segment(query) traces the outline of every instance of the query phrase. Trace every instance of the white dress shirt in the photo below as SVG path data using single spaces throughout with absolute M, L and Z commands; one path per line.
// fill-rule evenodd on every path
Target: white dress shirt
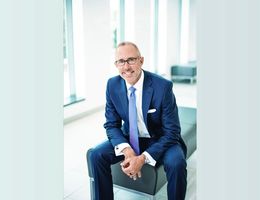
M 148 131 L 144 122 L 142 110 L 142 98 L 143 88 L 144 74 L 142 70 L 141 75 L 141 76 L 137 83 L 134 85 L 132 86 L 136 89 L 135 92 L 136 98 L 137 116 L 137 123 L 139 135 L 139 137 L 146 138 L 150 138 Z M 121 143 L 115 147 L 115 152 L 116 156 L 123 155 L 122 150 L 127 147 L 129 147 L 131 146 L 127 143 Z M 148 164 L 155 166 L 156 162 L 149 153 L 145 151 L 143 153 L 145 156 Z M 128 91 L 128 99 L 130 96 L 130 92 L 129 88 L 133 85 L 131 85 L 126 82 L 126 84 Z

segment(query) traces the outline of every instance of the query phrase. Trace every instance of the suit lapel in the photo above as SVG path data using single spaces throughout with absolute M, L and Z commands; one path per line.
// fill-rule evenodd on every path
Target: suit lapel
M 151 77 L 147 74 L 148 73 L 144 71 L 144 77 L 143 90 L 142 105 L 142 109 L 143 113 L 144 121 L 147 127 L 147 113 L 149 108 L 153 93 L 153 88 L 151 87 L 152 83 Z
M 119 90 L 118 95 L 120 102 L 122 106 L 122 108 L 124 112 L 126 117 L 128 118 L 128 100 L 126 87 L 125 82 L 122 78 L 121 80 Z

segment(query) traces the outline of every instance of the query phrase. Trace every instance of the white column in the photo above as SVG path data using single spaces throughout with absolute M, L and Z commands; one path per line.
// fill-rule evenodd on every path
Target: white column
M 165 31 L 165 33 L 160 35 L 159 37 L 166 37 L 166 42 L 164 46 L 163 45 L 164 50 L 160 49 L 158 50 L 165 52 L 165 56 L 164 54 L 162 58 L 165 60 L 161 63 L 165 63 L 161 66 L 158 66 L 162 69 L 160 69 L 161 73 L 164 73 L 169 79 L 170 75 L 170 67 L 175 64 L 179 64 L 180 50 L 180 33 L 181 7 L 181 1 L 179 0 L 167 0 L 166 4 L 167 4 L 166 10 L 166 14 L 165 18 L 166 22 L 166 26 L 165 30 L 158 30 L 162 32 Z
M 260 15 L 259 10 L 260 2 L 252 0 L 245 1 L 229 0 L 230 1 L 222 0 L 215 1 L 205 0 L 200 0 L 198 8 L 198 79 L 197 83 L 198 89 L 198 124 L 197 134 L 198 139 L 197 184 L 197 198 L 201 200 L 217 200 L 221 199 L 225 200 L 234 199 L 238 200 L 251 199 L 260 199 L 260 192 L 259 188 L 260 182 L 260 158 L 259 154 L 260 150 L 260 88 L 260 81 L 259 77 L 260 73 L 260 62 L 259 58 L 260 46 L 260 22 L 259 24 Z
M 134 6 L 134 22 L 135 38 L 134 42 L 137 44 L 140 49 L 141 52 L 144 57 L 144 66 L 143 64 L 144 69 L 150 70 L 152 67 L 150 63 L 150 59 L 151 55 L 150 53 L 151 43 L 151 31 L 153 30 L 150 25 L 151 15 L 151 2 L 153 1 L 147 0 L 138 1 L 136 0 Z

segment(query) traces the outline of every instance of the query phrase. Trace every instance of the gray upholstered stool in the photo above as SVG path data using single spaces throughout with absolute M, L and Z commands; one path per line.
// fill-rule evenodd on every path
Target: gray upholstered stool
M 114 186 L 118 188 L 127 190 L 147 196 L 149 199 L 154 200 L 156 194 L 165 184 L 167 182 L 165 173 L 162 165 L 154 167 L 147 164 L 144 165 L 142 169 L 142 177 L 135 181 L 131 179 L 122 172 L 121 168 L 120 163 L 118 163 L 111 166 L 113 181 Z M 192 108 L 184 107 L 179 107 L 179 115 L 181 127 L 181 134 L 184 141 L 187 146 L 187 158 L 189 158 L 192 153 L 196 150 L 196 109 Z M 90 183 L 91 199 L 94 200 L 93 177 L 90 165 L 90 155 L 92 151 L 92 148 L 88 150 L 87 155 L 88 173 L 89 171 Z

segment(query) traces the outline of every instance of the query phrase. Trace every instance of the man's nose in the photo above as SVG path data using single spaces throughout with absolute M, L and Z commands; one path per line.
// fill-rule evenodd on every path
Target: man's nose
M 129 62 L 125 62 L 123 66 L 124 69 L 129 69 L 130 67 L 131 66 L 127 63 Z

